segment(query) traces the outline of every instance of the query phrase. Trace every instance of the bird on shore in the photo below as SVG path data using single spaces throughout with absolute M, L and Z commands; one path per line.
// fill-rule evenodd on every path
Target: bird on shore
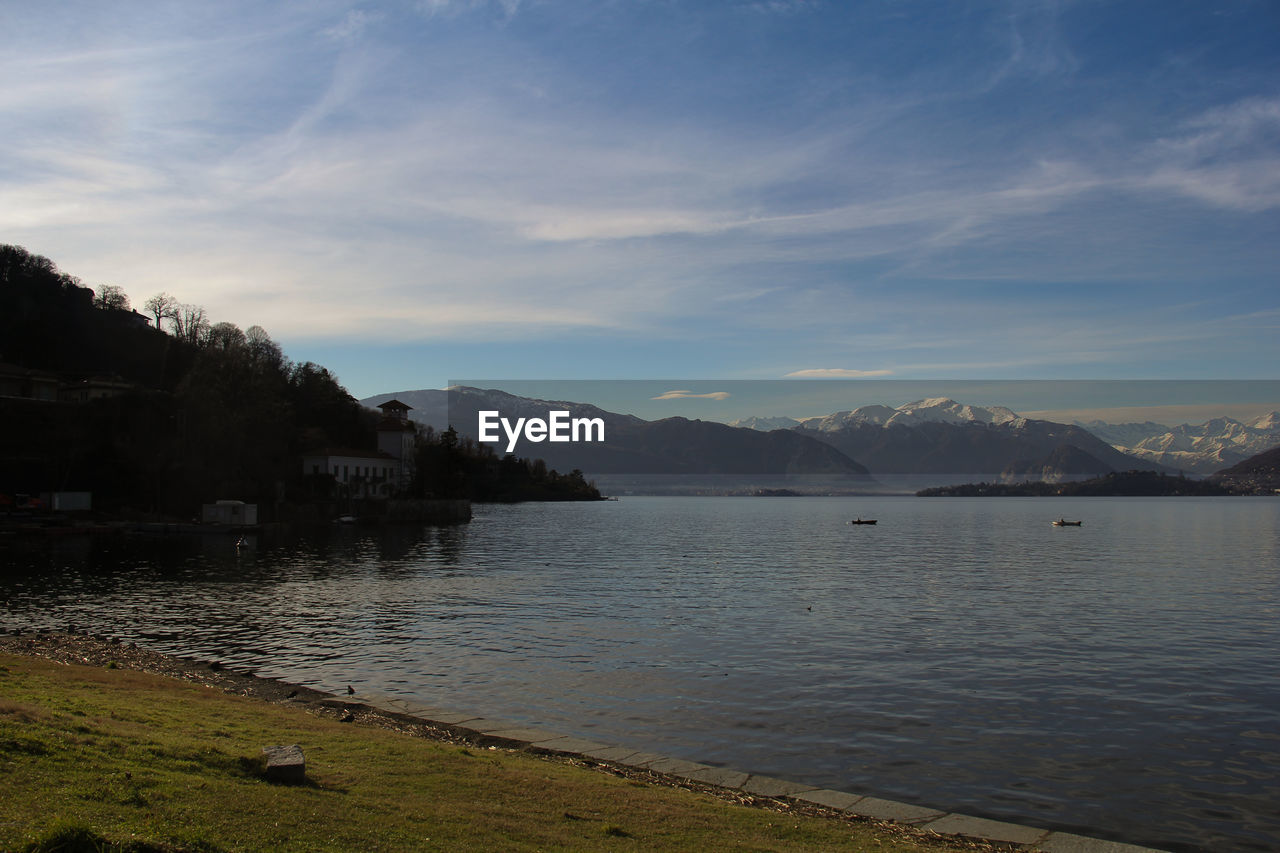
M 349 685 L 347 687 L 347 694 L 350 695 L 354 695 L 356 691 Z

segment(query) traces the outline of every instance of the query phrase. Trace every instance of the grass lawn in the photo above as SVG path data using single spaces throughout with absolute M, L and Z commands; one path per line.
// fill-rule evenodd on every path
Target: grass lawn
M 702 793 L 629 780 L 559 760 L 511 751 L 453 745 L 327 718 L 176 679 L 125 669 L 60 664 L 40 658 L 0 654 L 0 850 L 91 850 L 104 839 L 116 850 L 412 851 L 417 850 L 754 850 L 931 851 L 979 848 L 962 841 L 931 838 L 897 828 L 740 806 Z M 262 746 L 294 743 L 304 747 L 308 782 L 296 786 L 267 782 L 263 776 Z

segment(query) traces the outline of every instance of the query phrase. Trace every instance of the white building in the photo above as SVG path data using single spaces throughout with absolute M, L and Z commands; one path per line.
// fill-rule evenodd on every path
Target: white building
M 387 498 L 408 487 L 413 475 L 416 426 L 408 420 L 409 405 L 393 400 L 380 405 L 384 415 L 377 426 L 377 450 L 361 450 L 341 448 L 325 448 L 302 455 L 302 471 L 308 475 L 330 475 L 341 488 L 340 496 Z
M 344 496 L 359 497 L 390 497 L 400 480 L 400 462 L 388 454 L 377 451 L 367 451 L 327 448 L 304 455 L 302 459 L 303 473 L 315 475 L 332 475 L 335 482 L 342 487 Z

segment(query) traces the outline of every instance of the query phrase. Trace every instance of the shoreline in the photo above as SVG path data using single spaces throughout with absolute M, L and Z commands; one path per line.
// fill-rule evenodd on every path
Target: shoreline
M 267 703 L 295 707 L 315 715 L 446 743 L 526 752 L 643 783 L 687 789 L 746 806 L 832 819 L 872 822 L 890 834 L 961 850 L 1035 850 L 1057 853 L 1154 853 L 1152 848 L 959 814 L 732 770 L 601 743 L 498 720 L 419 705 L 401 699 L 357 693 L 344 697 L 303 686 L 229 669 L 219 663 L 169 655 L 115 639 L 63 633 L 37 632 L 0 635 L 0 652 L 21 656 L 45 658 L 62 664 L 124 668 L 192 682 Z

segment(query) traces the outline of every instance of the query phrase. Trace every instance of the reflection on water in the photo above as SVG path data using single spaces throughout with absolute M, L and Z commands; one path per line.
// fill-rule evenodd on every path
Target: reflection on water
M 86 539 L 5 547 L 4 619 L 10 626 L 80 627 L 333 690 L 349 684 L 705 761 L 956 810 L 1174 848 L 1260 850 L 1280 847 L 1280 676 L 1276 590 L 1280 572 L 1280 503 L 1263 499 L 1171 499 L 635 498 L 615 503 L 481 507 L 469 526 L 378 531 L 336 527 L 286 541 Z M 1081 528 L 1052 528 L 1049 519 L 1084 518 Z M 856 516 L 880 518 L 875 527 L 847 525 Z

